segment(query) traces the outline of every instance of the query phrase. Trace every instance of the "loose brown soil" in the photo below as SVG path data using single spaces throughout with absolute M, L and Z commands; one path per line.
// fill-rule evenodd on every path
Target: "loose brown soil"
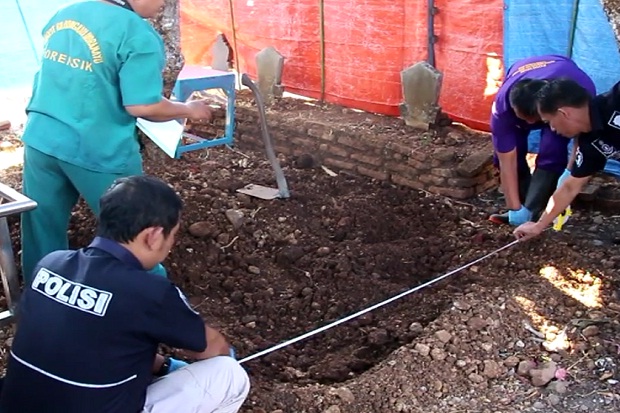
M 619 337 L 616 275 L 620 262 L 620 253 L 610 239 L 547 233 L 541 239 L 506 250 L 442 282 L 309 339 L 246 364 L 254 386 L 244 412 L 290 412 L 491 411 L 579 411 L 584 405 L 591 411 L 615 411 L 619 402 L 613 379 L 618 379 L 616 368 L 587 365 L 606 358 L 617 365 Z M 292 194 L 290 199 L 264 201 L 235 192 L 248 183 L 276 186 L 273 173 L 263 153 L 237 148 L 217 148 L 191 153 L 180 160 L 146 161 L 146 171 L 165 179 L 179 191 L 186 205 L 178 243 L 165 264 L 173 281 L 183 289 L 193 305 L 230 338 L 241 358 L 321 326 L 414 287 L 502 247 L 513 240 L 509 229 L 493 226 L 484 219 L 501 204 L 494 190 L 466 203 L 343 173 L 331 176 L 319 167 L 301 168 L 296 158 L 279 156 Z M 554 392 L 518 375 L 512 357 L 518 361 L 552 359 L 575 375 L 567 378 L 572 390 L 566 394 Z M 573 234 L 593 234 L 601 228 L 612 234 L 616 221 L 590 205 L 579 208 L 568 230 Z M 92 239 L 94 220 L 87 207 L 79 204 L 73 215 L 69 232 L 72 246 L 83 246 Z M 535 337 L 523 327 L 524 320 L 544 333 L 549 326 L 567 327 L 570 344 L 561 350 L 547 351 Z M 1 181 L 20 189 L 20 168 L 4 170 Z M 366 114 L 347 112 L 347 121 L 363 125 Z M 19 251 L 18 222 L 13 217 L 11 223 L 15 251 Z M 298 104 L 286 101 L 269 113 L 271 117 Z M 330 121 L 331 111 L 318 107 L 316 115 Z M 430 140 L 424 147 L 430 152 L 443 142 Z M 596 334 L 585 336 L 582 329 L 596 324 Z M 591 302 L 582 298 L 595 289 L 599 296 Z M 553 266 L 557 272 L 542 272 L 545 266 Z M 549 399 L 549 394 L 558 394 L 559 401 Z M 600 368 L 611 373 L 602 379 Z

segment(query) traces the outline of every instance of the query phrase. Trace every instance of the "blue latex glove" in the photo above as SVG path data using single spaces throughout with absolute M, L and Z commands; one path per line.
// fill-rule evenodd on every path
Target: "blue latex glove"
M 149 271 L 149 273 L 165 277 L 167 278 L 167 272 L 165 268 L 161 263 L 159 264 L 158 264 L 153 268 Z
M 522 205 L 520 209 L 516 211 L 512 210 L 508 211 L 509 223 L 512 225 L 517 226 L 522 224 L 531 220 L 532 214 L 526 207 Z
M 189 365 L 186 362 L 172 358 L 170 358 L 170 366 L 168 371 L 167 374 L 171 373 L 183 367 Z
M 559 178 L 557 184 L 556 189 L 560 187 L 565 180 L 570 176 L 571 176 L 571 171 L 567 169 L 565 169 L 565 170 L 561 176 Z
M 234 347 L 232 346 L 230 346 L 229 353 L 230 357 L 231 357 L 236 360 L 236 352 Z

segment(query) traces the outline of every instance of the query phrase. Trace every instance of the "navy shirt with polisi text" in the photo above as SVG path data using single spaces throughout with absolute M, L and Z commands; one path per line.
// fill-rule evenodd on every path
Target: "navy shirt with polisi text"
M 37 266 L 35 278 L 24 292 L 18 310 L 18 327 L 9 358 L 7 373 L 0 398 L 0 410 L 4 413 L 134 413 L 142 411 L 147 388 L 153 379 L 152 368 L 158 345 L 163 343 L 173 347 L 199 352 L 206 348 L 205 326 L 201 317 L 191 309 L 181 291 L 166 278 L 146 272 L 132 253 L 119 244 L 103 238 L 96 238 L 90 246 L 76 251 L 58 251 L 45 256 Z
M 578 141 L 579 145 L 575 164 L 571 172 L 572 176 L 580 178 L 591 176 L 597 172 L 603 170 L 608 160 L 620 160 L 620 82 L 613 86 L 611 90 L 595 97 L 590 104 L 590 112 L 591 132 L 579 134 Z

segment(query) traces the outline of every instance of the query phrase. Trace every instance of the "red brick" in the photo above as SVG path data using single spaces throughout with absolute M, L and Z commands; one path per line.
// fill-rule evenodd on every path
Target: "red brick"
M 377 180 L 384 181 L 388 180 L 390 176 L 387 172 L 383 171 L 366 168 L 362 166 L 358 166 L 357 170 L 359 174 L 370 177 Z
M 331 154 L 346 158 L 349 157 L 349 151 L 344 148 L 332 145 L 331 145 L 329 146 L 328 147 L 328 153 Z
M 495 168 L 492 169 L 486 172 L 486 175 L 488 179 L 495 179 L 499 177 L 499 170 L 498 170 Z
M 324 161 L 325 164 L 329 166 L 333 166 L 342 169 L 351 170 L 355 170 L 356 166 L 355 163 L 349 162 L 342 160 L 331 158 L 326 158 Z
M 331 141 L 335 141 L 336 139 L 336 135 L 334 131 L 335 130 L 329 129 L 325 131 L 324 132 L 320 137 L 322 140 Z
M 380 166 L 384 163 L 382 157 L 374 156 L 370 156 L 359 154 L 352 154 L 350 157 L 355 160 L 368 164 L 376 166 Z
M 415 169 L 407 165 L 407 163 L 395 162 L 388 162 L 385 166 L 388 170 L 400 173 L 405 173 L 409 174 L 413 172 L 417 172 Z
M 443 178 L 428 174 L 424 174 L 419 177 L 420 181 L 426 184 L 435 185 L 443 185 L 445 181 L 445 179 Z
M 325 129 L 321 127 L 315 125 L 307 129 L 307 135 L 317 138 L 321 138 L 325 132 Z
M 466 178 L 452 178 L 447 180 L 447 185 L 450 187 L 463 188 L 467 188 L 476 186 L 476 183 L 474 179 Z
M 490 163 L 487 167 L 483 169 L 483 172 L 498 172 L 498 168 L 492 163 Z
M 428 155 L 421 150 L 412 150 L 410 154 L 410 158 L 412 158 L 420 162 L 426 162 L 428 159 Z
M 393 174 L 391 177 L 391 181 L 396 184 L 420 190 L 425 188 L 426 186 L 421 182 L 419 180 L 411 179 L 398 175 Z
M 297 146 L 301 146 L 307 149 L 314 148 L 316 145 L 316 141 L 308 138 L 293 137 L 289 141 Z
M 493 177 L 489 178 L 488 175 L 484 174 L 482 174 L 473 178 L 473 182 L 474 181 L 476 185 L 483 184 L 488 181 L 491 180 L 496 179 Z
M 497 179 L 493 179 L 486 182 L 482 184 L 477 185 L 475 189 L 476 193 L 480 193 L 485 192 L 490 189 L 493 188 L 497 187 L 499 183 Z
M 290 147 L 285 145 L 276 145 L 274 148 L 276 152 L 278 152 L 289 155 L 288 154 L 292 153 L 292 151 Z
M 325 128 L 325 124 L 312 121 L 304 121 L 300 120 L 297 124 L 301 124 L 307 129 L 305 130 L 309 130 L 313 128 L 317 128 L 322 130 Z
M 356 149 L 365 150 L 366 148 L 364 144 L 358 139 L 356 139 L 346 135 L 343 135 L 338 137 L 337 142 L 344 145 L 349 146 Z
M 299 124 L 292 128 L 297 134 L 304 135 L 309 135 L 308 130 L 303 124 Z M 281 126 L 279 125 L 275 127 L 278 128 Z
M 457 172 L 462 176 L 467 177 L 472 177 L 477 175 L 481 173 L 488 165 L 492 163 L 492 153 L 485 151 L 480 151 L 470 155 L 466 158 L 459 164 L 457 168 Z
M 396 153 L 409 156 L 412 152 L 412 147 L 393 142 L 391 142 L 386 144 L 386 149 L 392 150 Z
M 442 177 L 450 178 L 456 175 L 456 173 L 453 169 L 445 168 L 434 168 L 430 170 L 433 175 L 434 175 Z
M 368 146 L 372 148 L 378 149 L 382 151 L 385 150 L 389 142 L 389 140 L 385 137 L 374 135 L 365 134 L 361 138 L 361 142 Z
M 428 191 L 445 196 L 451 197 L 457 199 L 465 199 L 473 197 L 475 194 L 474 188 L 448 188 L 435 186 L 431 186 Z
M 430 165 L 428 163 L 420 161 L 416 159 L 411 158 L 406 162 L 410 165 L 416 169 L 420 171 L 426 171 L 430 169 Z
M 443 162 L 450 161 L 454 159 L 456 152 L 454 148 L 439 148 L 433 151 L 433 158 Z
M 314 121 L 308 121 L 303 124 L 306 130 L 308 135 L 325 140 L 330 141 L 335 140 L 335 132 L 332 127 L 328 124 Z

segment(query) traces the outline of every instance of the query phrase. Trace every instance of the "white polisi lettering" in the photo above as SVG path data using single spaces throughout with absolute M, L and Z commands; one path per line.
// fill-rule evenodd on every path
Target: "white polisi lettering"
M 99 316 L 104 316 L 106 312 L 113 295 L 112 293 L 71 281 L 45 268 L 40 269 L 32 283 L 32 289 L 60 303 L 75 309 Z

